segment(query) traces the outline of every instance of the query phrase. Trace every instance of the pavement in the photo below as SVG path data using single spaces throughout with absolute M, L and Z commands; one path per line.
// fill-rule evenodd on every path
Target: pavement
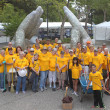
M 65 94 L 65 90 L 58 90 L 54 92 L 49 88 L 43 92 L 40 91 L 40 90 L 36 93 L 32 92 L 28 87 L 28 89 L 24 95 L 21 91 L 17 96 L 15 93 L 11 93 L 7 91 L 7 92 L 4 93 L 0 92 L 0 110 L 63 110 L 62 107 L 62 100 Z M 93 104 L 93 95 L 91 94 L 87 94 L 83 96 L 83 100 L 84 101 L 80 102 L 80 97 L 81 96 L 77 97 L 77 96 L 70 94 L 73 92 L 69 90 L 68 89 L 67 95 L 71 96 L 73 99 L 73 101 L 72 106 L 73 104 L 73 109 L 71 110 L 99 110 L 97 109 L 91 109 L 91 107 Z M 110 96 L 108 96 L 104 94 L 103 96 L 103 100 L 106 107 L 106 109 L 104 110 L 110 110 Z M 78 93 L 80 94 L 80 90 Z

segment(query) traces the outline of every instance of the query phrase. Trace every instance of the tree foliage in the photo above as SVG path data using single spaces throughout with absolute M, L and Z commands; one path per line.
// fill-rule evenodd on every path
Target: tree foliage
M 7 24 L 4 25 L 6 31 L 5 32 L 6 35 L 9 36 L 13 37 L 18 27 L 23 19 L 25 18 L 26 14 L 25 15 L 24 11 L 14 7 L 14 6 L 10 4 L 6 4 L 6 5 L 3 10 L 1 14 L 0 15 L 0 21 Z

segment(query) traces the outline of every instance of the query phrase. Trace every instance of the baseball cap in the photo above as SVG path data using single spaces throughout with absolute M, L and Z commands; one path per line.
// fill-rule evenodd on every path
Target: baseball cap
M 34 50 L 34 48 L 31 48 L 30 51 L 33 52 Z

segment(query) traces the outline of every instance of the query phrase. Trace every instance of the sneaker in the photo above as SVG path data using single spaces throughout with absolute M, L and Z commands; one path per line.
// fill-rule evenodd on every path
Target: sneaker
M 24 94 L 27 92 L 23 91 L 21 92 Z
M 50 88 L 52 88 L 51 84 L 49 87 Z
M 9 85 L 8 90 L 9 92 L 11 88 L 11 87 Z
M 4 89 L 0 89 L 3 93 Z
M 17 90 L 16 93 L 17 94 L 18 94 Z
M 44 90 L 47 90 L 46 86 L 45 88 L 44 86 Z
M 77 92 L 74 92 L 74 93 L 78 98 L 79 94 L 78 96 Z
M 44 90 L 43 88 L 40 89 L 42 93 Z
M 70 94 L 74 95 L 76 93 L 74 91 Z

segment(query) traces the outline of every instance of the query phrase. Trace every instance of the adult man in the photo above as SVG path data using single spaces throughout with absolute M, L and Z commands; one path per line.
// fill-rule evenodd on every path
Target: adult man
M 54 49 L 57 44 L 58 46 L 57 41 L 58 43 L 58 38 L 55 38 L 55 43 L 53 45 Z
M 87 52 L 90 52 L 90 49 L 91 41 L 87 41 L 86 44 L 87 42 Z
M 34 51 L 34 54 L 36 54 L 37 52 L 38 56 L 41 52 L 40 47 L 38 43 L 36 43 L 35 46 L 36 47 Z
M 50 39 L 47 39 L 46 44 L 44 45 L 48 50 L 48 46 L 49 47 L 53 48 L 53 45 L 50 44 Z
M 4 86 L 4 73 L 3 75 L 4 71 L 4 66 L 3 62 L 5 57 L 5 51 L 3 50 L 1 50 L 0 59 L 0 88 L 3 92 L 4 88 L 3 90 Z
M 8 48 L 6 48 L 5 54 L 8 55 L 9 53 L 8 49 L 11 48 L 12 48 L 13 52 L 14 55 L 16 53 L 16 49 L 13 47 L 12 46 L 12 42 L 9 42 L 8 44 Z
M 79 58 L 81 62 L 82 66 L 83 69 L 85 74 L 88 75 L 89 73 L 89 69 L 91 62 L 90 56 L 91 58 L 91 56 L 89 52 L 87 52 L 87 47 L 85 46 L 83 46 L 83 50 L 82 51 L 84 52 L 79 54 Z
M 59 90 L 61 87 L 61 83 L 62 85 L 62 90 L 64 90 L 64 83 L 66 76 L 67 64 L 67 60 L 64 56 L 64 51 L 62 51 L 60 52 L 61 56 L 57 58 L 57 68 L 58 66 L 57 72 L 59 83 L 59 87 L 57 89 Z
M 58 45 L 58 51 L 61 52 L 63 50 L 62 45 L 62 41 L 60 40 L 59 39 L 57 43 Z
M 100 72 L 101 74 L 102 72 L 102 68 L 103 60 L 99 54 L 98 56 L 98 50 L 96 49 L 94 49 L 94 56 L 91 57 L 91 60 L 92 64 L 96 65 L 96 70 Z
M 14 71 L 14 63 L 17 57 L 16 54 L 13 54 L 13 49 L 12 48 L 8 48 L 8 52 L 9 52 L 9 54 L 5 56 L 5 61 L 6 61 L 6 68 L 7 68 L 7 81 L 8 81 L 8 88 L 10 92 L 10 88 L 11 88 L 12 74 L 13 74 L 13 79 L 14 79 L 14 81 L 16 81 L 15 76 L 16 74 L 15 73 L 13 74 L 13 72 L 16 72 Z M 11 71 L 12 70 L 12 71 Z

